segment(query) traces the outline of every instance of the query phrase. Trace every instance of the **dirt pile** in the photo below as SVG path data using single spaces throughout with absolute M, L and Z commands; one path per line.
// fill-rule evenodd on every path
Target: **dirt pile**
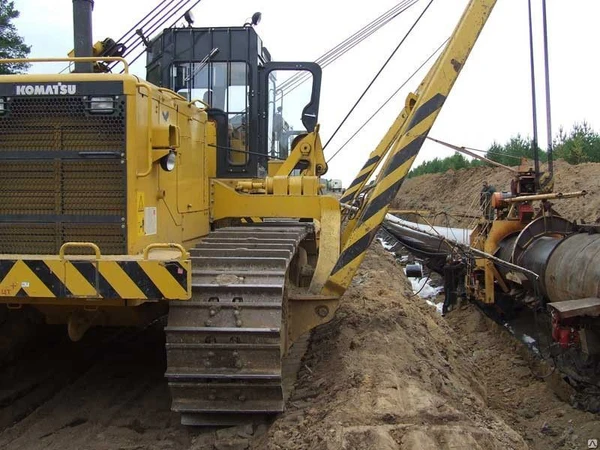
M 254 443 L 254 449 L 375 449 L 379 450 L 460 448 L 505 449 L 527 448 L 524 440 L 487 406 L 488 396 L 481 372 L 476 368 L 470 354 L 457 344 L 452 330 L 434 309 L 412 294 L 398 264 L 376 243 L 372 247 L 333 321 L 315 330 L 312 342 L 287 412 L 276 420 L 266 435 Z
M 495 186 L 496 190 L 510 192 L 511 173 L 503 169 L 487 167 L 469 168 L 437 174 L 429 174 L 409 179 L 403 185 L 397 197 L 392 204 L 392 208 L 403 209 L 431 210 L 437 212 L 446 212 L 451 215 L 460 214 L 479 215 L 479 195 L 483 179 Z M 555 209 L 563 216 L 573 220 L 582 219 L 588 222 L 593 222 L 600 217 L 600 163 L 590 163 L 578 165 L 570 165 L 562 160 L 555 162 L 554 192 L 568 192 L 586 190 L 589 194 L 583 198 L 553 201 Z

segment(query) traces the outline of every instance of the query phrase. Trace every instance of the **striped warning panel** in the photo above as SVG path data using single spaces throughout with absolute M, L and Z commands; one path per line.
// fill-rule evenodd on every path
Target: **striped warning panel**
M 262 218 L 258 217 L 243 217 L 245 218 L 241 218 L 241 222 L 245 224 L 263 223 L 261 222 L 263 222 Z
M 84 260 L 80 261 L 69 259 L 20 260 L 0 260 L 0 297 L 70 298 L 91 298 L 141 300 L 185 300 L 191 298 L 191 273 L 189 261 L 130 260 L 126 261 L 102 260 Z
M 391 155 L 379 176 L 376 188 L 364 207 L 358 219 L 356 227 L 350 242 L 343 250 L 331 274 L 335 274 L 344 268 L 357 257 L 364 254 L 374 237 L 384 217 L 391 202 L 397 194 L 408 173 L 413 162 L 421 148 L 427 134 L 447 97 L 437 93 L 430 100 L 423 103 L 420 107 L 416 109 L 404 135 L 408 136 L 412 130 L 425 123 L 413 139 L 400 140 L 399 145 Z
M 396 134 L 386 157 L 372 190 L 357 212 L 354 219 L 348 221 L 343 234 L 343 246 L 339 257 L 321 291 L 321 295 L 341 296 L 349 286 L 389 208 L 390 204 L 395 198 L 447 98 L 497 0 L 481 0 L 470 2 L 448 43 L 414 94 L 408 94 L 403 111 L 386 136 Z M 367 181 L 372 170 L 379 162 L 373 152 L 368 162 L 364 165 L 356 179 L 341 200 L 349 201 L 360 192 L 362 183 Z M 380 144 L 381 154 L 387 145 Z

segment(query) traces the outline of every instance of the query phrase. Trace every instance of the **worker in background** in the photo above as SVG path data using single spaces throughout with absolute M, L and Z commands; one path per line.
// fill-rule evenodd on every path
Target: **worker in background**
M 519 182 L 520 184 L 520 178 L 518 174 L 516 174 L 511 181 L 511 195 L 515 197 L 519 195 L 520 193 L 520 187 Z
M 273 156 L 281 157 L 285 157 L 284 153 L 282 135 L 283 137 L 283 124 L 284 122 L 282 114 L 282 106 L 278 106 L 274 115 L 273 120 L 273 142 L 275 143 L 275 147 L 279 153 Z
M 442 308 L 442 316 L 445 316 L 449 309 L 451 309 L 456 305 L 458 296 L 465 294 L 464 285 L 464 273 L 465 265 L 462 259 L 459 255 L 448 255 L 443 269 L 444 283 L 444 290 L 445 296 Z
M 494 210 L 491 202 L 493 193 L 496 192 L 495 188 L 486 181 L 484 179 L 483 183 L 482 188 L 480 195 L 480 204 L 483 214 L 486 219 L 490 221 L 494 219 Z
M 280 137 L 283 131 L 283 126 L 282 107 L 278 106 L 274 116 L 273 127 L 273 131 L 278 134 L 276 135 Z

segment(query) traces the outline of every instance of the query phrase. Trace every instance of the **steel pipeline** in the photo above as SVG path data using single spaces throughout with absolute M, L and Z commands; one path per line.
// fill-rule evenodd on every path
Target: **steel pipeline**
M 518 235 L 510 235 L 501 241 L 495 256 L 501 260 L 514 264 L 539 275 L 539 286 L 549 301 L 554 302 L 592 297 L 600 297 L 600 234 L 576 233 L 568 226 L 569 222 L 561 218 L 553 227 L 545 225 L 543 230 L 534 233 L 530 232 L 536 224 Z M 433 227 L 416 224 L 387 216 L 385 224 L 387 229 L 410 246 L 426 253 L 434 250 L 438 252 L 450 252 L 450 246 L 440 244 L 445 240 L 457 242 L 471 230 L 453 229 L 451 234 L 446 227 Z M 497 268 L 502 275 L 506 275 L 513 267 L 496 264 Z M 540 226 L 545 223 L 542 217 L 538 222 Z

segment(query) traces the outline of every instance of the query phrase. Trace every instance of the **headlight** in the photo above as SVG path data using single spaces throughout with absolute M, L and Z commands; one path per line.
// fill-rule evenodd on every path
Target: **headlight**
M 5 106 L 5 99 L 0 97 L 0 114 L 2 114 L 6 111 Z
M 112 97 L 90 97 L 90 110 L 93 112 L 97 112 L 101 113 L 106 112 L 112 112 L 114 109 L 114 105 L 115 99 Z
M 160 159 L 160 164 L 162 169 L 168 172 L 172 171 L 175 167 L 176 163 L 176 153 L 172 151 L 171 152 Z

